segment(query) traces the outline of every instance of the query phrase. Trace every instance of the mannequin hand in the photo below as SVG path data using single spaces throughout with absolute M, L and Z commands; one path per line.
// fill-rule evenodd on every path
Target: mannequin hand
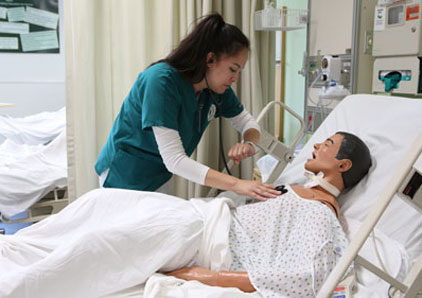
M 193 266 L 195 267 L 186 267 L 167 273 L 166 274 L 166 275 L 173 276 L 180 279 L 189 280 L 196 280 L 202 283 L 212 286 L 217 284 L 217 279 L 218 273 L 198 266 Z
M 230 149 L 228 153 L 228 157 L 233 160 L 233 162 L 237 165 L 239 165 L 240 161 L 255 154 L 255 149 L 251 144 L 245 143 L 235 143 Z
M 239 179 L 235 185 L 233 191 L 240 195 L 249 197 L 263 201 L 265 201 L 269 198 L 274 198 L 281 195 L 281 191 L 275 190 L 275 186 L 265 184 L 259 181 L 245 180 L 241 180 Z

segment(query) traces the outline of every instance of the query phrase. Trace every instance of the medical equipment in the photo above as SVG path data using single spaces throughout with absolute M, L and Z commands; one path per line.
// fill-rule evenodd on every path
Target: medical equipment
M 320 171 L 317 175 L 313 174 L 315 173 L 305 172 L 305 176 L 309 179 L 307 183 L 303 184 L 305 188 L 311 188 L 317 186 L 319 186 L 331 194 L 335 197 L 338 197 L 340 193 L 339 189 L 324 179 L 324 173 Z
M 305 105 L 306 133 L 311 134 L 315 131 L 328 115 L 345 96 L 350 95 L 351 85 L 351 70 L 352 58 L 351 54 L 315 56 L 307 56 L 305 52 L 303 60 L 303 66 L 299 73 L 307 77 L 307 84 L 305 100 Z
M 339 82 L 341 78 L 341 58 L 339 57 L 328 55 L 322 56 L 321 63 L 322 77 L 320 78 L 324 81 L 329 81 L 333 80 L 337 82 Z
M 400 198 L 404 199 L 405 201 L 409 203 L 422 213 L 422 187 L 421 189 L 422 181 L 422 152 L 411 168 L 403 183 L 399 188 L 398 194 Z
M 372 55 L 376 57 L 373 70 L 373 92 L 389 92 L 418 95 L 416 94 L 422 94 L 421 70 L 422 60 L 422 27 L 421 23 L 422 17 L 422 0 L 413 0 L 391 1 L 379 0 L 378 4 L 375 8 Z
M 351 94 L 349 90 L 343 87 L 345 86 L 341 85 L 337 85 L 333 80 L 328 87 L 323 86 L 320 90 L 319 94 L 319 98 L 320 100 L 324 99 L 329 100 L 336 100 L 338 101 Z M 331 104 L 333 103 L 327 104 L 333 109 L 338 102 L 335 104 Z
M 331 297 L 332 298 L 351 298 L 353 294 L 353 290 L 356 284 L 356 279 L 354 275 L 350 275 L 338 284 L 333 293 Z
M 280 186 L 276 186 L 275 189 L 275 190 L 279 191 L 283 194 L 289 191 L 285 188 L 285 185 L 278 185 Z
M 405 56 L 403 57 L 383 57 L 375 59 L 374 63 L 373 84 L 373 92 L 391 92 L 407 94 L 422 94 L 422 73 L 420 72 L 422 63 L 422 58 L 414 56 Z

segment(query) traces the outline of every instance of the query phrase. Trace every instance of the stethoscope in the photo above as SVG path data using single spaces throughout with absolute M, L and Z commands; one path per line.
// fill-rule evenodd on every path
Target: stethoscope
M 218 96 L 219 100 L 216 99 L 215 94 L 215 93 L 209 86 L 206 76 L 205 75 L 205 80 L 207 87 L 208 94 L 211 99 L 214 106 L 215 106 L 216 110 L 214 115 L 218 115 L 218 116 L 221 120 L 221 116 L 222 100 L 221 95 Z M 201 131 L 202 125 L 202 118 L 201 120 L 202 115 L 202 111 L 205 105 L 201 100 L 201 96 L 199 96 L 198 101 L 198 133 L 202 132 Z
M 219 100 L 216 99 L 215 93 L 209 86 L 208 81 L 206 76 L 205 75 L 205 80 L 207 87 L 209 95 L 209 98 L 211 98 L 213 104 L 216 108 L 215 114 L 219 119 L 219 135 L 220 151 L 226 170 L 229 175 L 232 175 L 227 165 L 227 163 L 225 157 L 223 142 L 222 137 L 222 112 L 221 114 L 222 106 L 222 99 L 221 95 L 218 96 Z M 201 115 L 205 104 L 201 101 L 201 96 L 199 96 L 198 101 L 198 133 L 201 133 L 202 123 Z

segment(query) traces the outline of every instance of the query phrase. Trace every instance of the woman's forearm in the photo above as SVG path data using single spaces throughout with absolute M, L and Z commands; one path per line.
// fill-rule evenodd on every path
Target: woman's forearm
M 228 191 L 234 190 L 236 185 L 239 181 L 239 179 L 233 176 L 228 175 L 214 170 L 210 168 L 207 173 L 205 179 L 205 185 L 211 187 L 223 190 L 230 190 Z

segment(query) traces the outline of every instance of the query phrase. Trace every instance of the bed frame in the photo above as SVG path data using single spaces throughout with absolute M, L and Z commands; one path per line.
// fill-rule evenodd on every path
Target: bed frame
M 47 194 L 36 203 L 29 208 L 27 212 L 27 217 L 19 219 L 10 219 L 2 215 L 1 216 L 1 221 L 7 224 L 10 223 L 30 223 L 37 222 L 53 214 L 57 213 L 69 204 L 68 193 L 67 187 L 63 188 L 57 188 L 53 190 Z
M 397 298 L 410 298 L 421 297 L 417 294 L 422 290 L 422 254 L 415 262 L 402 283 L 367 260 L 357 255 L 372 231 L 393 198 L 400 188 L 416 161 L 422 154 L 422 134 L 419 135 L 389 183 L 388 183 L 366 218 L 359 230 L 347 248 L 344 255 L 329 276 L 316 296 L 318 298 L 326 298 L 331 297 L 334 290 L 343 277 L 352 262 L 354 261 L 381 278 L 398 290 L 390 297 Z

